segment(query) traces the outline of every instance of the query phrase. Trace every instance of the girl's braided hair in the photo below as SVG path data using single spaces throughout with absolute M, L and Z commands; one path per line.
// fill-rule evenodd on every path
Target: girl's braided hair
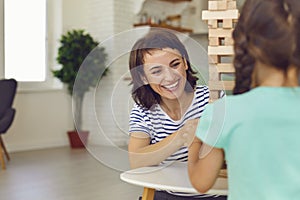
M 256 62 L 258 61 L 264 64 L 272 66 L 286 73 L 290 65 L 296 66 L 299 72 L 300 66 L 300 0 L 247 0 L 244 5 L 240 17 L 233 33 L 235 57 L 233 62 L 236 72 L 235 87 L 232 94 L 240 94 L 249 91 L 251 88 L 251 76 Z

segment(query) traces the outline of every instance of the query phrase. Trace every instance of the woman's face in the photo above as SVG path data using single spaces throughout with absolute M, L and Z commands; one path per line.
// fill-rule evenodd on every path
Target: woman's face
M 148 53 L 144 55 L 144 63 L 143 70 L 144 68 L 145 77 L 143 77 L 145 84 L 149 84 L 151 88 L 163 98 L 172 99 L 176 99 L 180 97 L 184 92 L 186 81 L 186 75 L 187 77 L 186 71 L 188 67 L 185 60 L 182 57 L 178 50 L 173 49 L 169 48 L 167 48 L 160 50 L 152 50 L 149 55 Z

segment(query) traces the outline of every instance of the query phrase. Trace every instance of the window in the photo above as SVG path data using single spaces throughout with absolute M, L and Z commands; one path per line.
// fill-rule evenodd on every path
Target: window
M 4 74 L 5 78 L 13 78 L 23 82 L 41 82 L 46 80 L 46 22 L 46 0 L 4 0 L 4 50 L 5 48 L 4 57 Z

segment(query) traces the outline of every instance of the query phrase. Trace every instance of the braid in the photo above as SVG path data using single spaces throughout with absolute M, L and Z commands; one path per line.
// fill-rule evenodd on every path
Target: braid
M 291 62 L 294 66 L 298 68 L 298 71 L 300 71 L 300 27 L 300 1 L 298 0 L 286 0 L 286 1 L 289 6 L 290 11 L 292 18 L 292 25 L 294 29 L 295 37 L 295 46 L 294 51 L 292 55 Z
M 249 54 L 248 50 L 247 38 L 244 32 L 243 31 L 243 27 L 239 23 L 233 33 L 233 37 L 235 41 L 234 47 L 235 53 L 234 61 L 233 62 L 235 69 L 236 72 L 235 87 L 233 90 L 233 94 L 240 94 L 246 92 L 250 90 L 251 82 L 251 75 L 253 71 L 254 65 L 254 61 L 253 57 Z

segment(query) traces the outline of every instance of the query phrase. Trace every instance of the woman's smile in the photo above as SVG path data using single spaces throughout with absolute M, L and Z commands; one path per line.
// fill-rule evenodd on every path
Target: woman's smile
M 175 82 L 175 83 L 167 85 L 162 85 L 162 87 L 163 87 L 170 91 L 174 91 L 178 88 L 179 84 L 179 80 Z

